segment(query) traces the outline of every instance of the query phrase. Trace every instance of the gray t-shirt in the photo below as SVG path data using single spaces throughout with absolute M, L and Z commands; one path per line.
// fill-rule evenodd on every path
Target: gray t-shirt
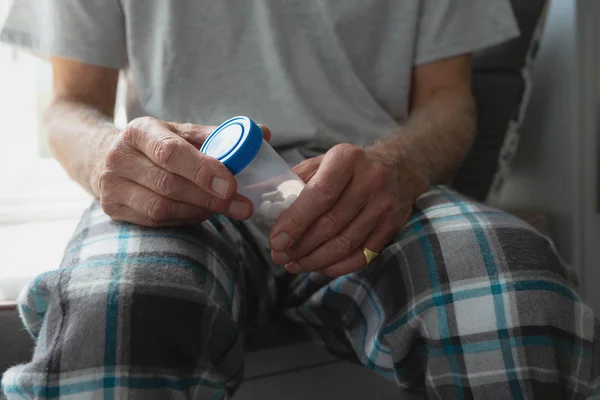
M 300 144 L 323 149 L 343 141 L 363 145 L 394 132 L 408 117 L 412 67 L 473 51 L 516 37 L 518 29 L 508 0 L 114 0 L 15 0 L 0 39 L 44 53 L 61 56 L 92 64 L 127 70 L 130 81 L 128 92 L 128 119 L 148 115 L 166 120 L 216 125 L 235 115 L 245 115 L 272 128 L 274 145 Z

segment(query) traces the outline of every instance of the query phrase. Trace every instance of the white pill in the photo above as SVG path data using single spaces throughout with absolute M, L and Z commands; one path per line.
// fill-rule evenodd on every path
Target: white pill
M 283 195 L 284 199 L 293 194 L 297 195 L 301 192 L 304 187 L 304 183 L 300 181 L 296 180 L 289 180 L 280 184 L 277 188 L 278 190 Z
M 277 191 L 268 192 L 261 195 L 261 200 L 264 200 L 272 202 L 279 201 L 283 201 L 284 197 L 281 192 Z
M 269 209 L 270 209 L 272 205 L 271 201 L 263 201 L 259 206 L 258 210 L 261 215 L 265 217 L 268 217 Z
M 298 196 L 295 194 L 290 194 L 288 197 L 287 196 L 283 202 L 283 204 L 284 208 L 288 208 L 297 198 Z
M 275 202 L 277 203 L 272 203 L 268 210 L 268 218 L 272 220 L 274 220 L 278 218 L 281 213 L 285 208 L 281 202 Z

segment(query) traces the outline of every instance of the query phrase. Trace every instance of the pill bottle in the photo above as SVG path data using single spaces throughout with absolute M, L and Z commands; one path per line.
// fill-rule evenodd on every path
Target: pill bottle
M 238 193 L 250 199 L 254 207 L 254 212 L 251 219 L 256 223 L 271 227 L 279 215 L 294 202 L 304 187 L 304 183 L 263 137 L 262 129 L 247 117 L 239 116 L 230 119 L 220 125 L 206 140 L 201 148 L 202 153 L 217 159 L 223 163 L 234 175 L 237 182 Z

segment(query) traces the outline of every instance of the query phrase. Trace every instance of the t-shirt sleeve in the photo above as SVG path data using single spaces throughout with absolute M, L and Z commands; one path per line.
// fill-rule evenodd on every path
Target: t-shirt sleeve
M 125 20 L 119 0 L 14 0 L 8 11 L 5 24 L 0 26 L 0 41 L 26 49 L 43 56 L 59 56 L 95 65 L 118 69 L 124 68 L 127 63 L 127 47 L 125 29 Z
M 421 5 L 414 65 L 424 64 L 469 53 L 504 42 L 519 35 L 518 27 L 509 0 L 422 0 Z

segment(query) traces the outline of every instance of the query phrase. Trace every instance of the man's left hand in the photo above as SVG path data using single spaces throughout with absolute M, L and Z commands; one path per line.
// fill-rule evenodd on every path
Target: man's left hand
M 317 271 L 329 276 L 341 276 L 365 267 L 367 263 L 363 247 L 380 254 L 386 243 L 401 229 L 411 213 L 413 203 L 429 186 L 424 176 L 413 168 L 403 168 L 403 163 L 387 159 L 375 146 L 365 149 L 349 144 L 341 144 L 333 148 L 324 155 L 306 160 L 294 168 L 297 173 L 307 184 L 296 201 L 282 213 L 271 230 L 270 241 L 272 258 L 276 264 L 283 264 L 290 273 Z

